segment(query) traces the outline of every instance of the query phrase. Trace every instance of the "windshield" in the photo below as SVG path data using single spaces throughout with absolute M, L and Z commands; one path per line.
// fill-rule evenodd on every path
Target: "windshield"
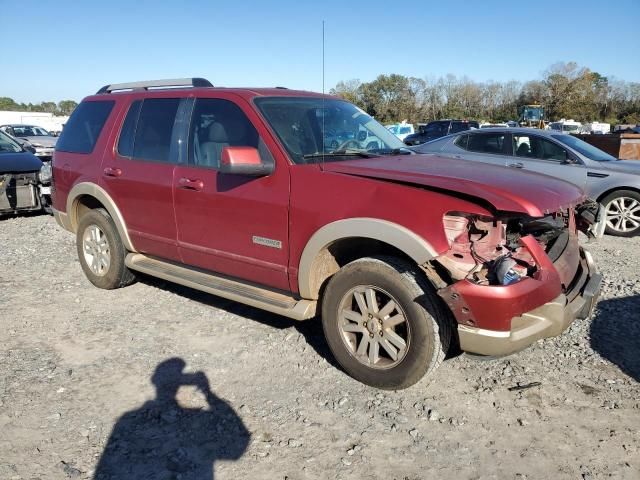
M 577 131 L 580 129 L 580 126 L 576 125 L 569 125 L 565 124 L 563 125 L 562 126 L 562 130 L 570 132 Z
M 50 133 L 42 127 L 34 126 L 18 125 L 20 126 L 12 126 L 13 132 L 16 134 L 14 135 L 20 137 L 41 136 L 50 136 Z
M 588 143 L 570 135 L 552 135 L 553 138 L 572 148 L 591 160 L 598 161 L 616 161 L 616 158 L 601 150 L 589 144 Z
M 7 135 L 0 130 L 0 153 L 17 153 L 23 151 L 19 144 L 12 139 Z
M 356 156 L 368 157 L 390 154 L 411 153 L 398 138 L 362 110 L 352 104 L 338 99 L 310 97 L 264 97 L 255 99 L 255 103 L 284 146 L 294 163 L 319 163 L 323 161 L 336 161 L 347 160 Z

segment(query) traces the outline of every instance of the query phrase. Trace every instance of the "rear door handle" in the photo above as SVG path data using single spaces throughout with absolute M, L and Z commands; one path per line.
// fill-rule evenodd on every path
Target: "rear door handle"
M 106 176 L 111 177 L 118 177 L 122 175 L 122 170 L 119 168 L 117 168 L 108 167 L 103 170 L 103 174 Z
M 521 169 L 524 168 L 524 164 L 520 162 L 515 162 L 517 163 L 511 163 L 507 165 L 508 167 Z
M 183 177 L 178 182 L 178 188 L 189 190 L 198 191 L 202 191 L 204 187 L 204 182 L 200 179 L 191 179 Z

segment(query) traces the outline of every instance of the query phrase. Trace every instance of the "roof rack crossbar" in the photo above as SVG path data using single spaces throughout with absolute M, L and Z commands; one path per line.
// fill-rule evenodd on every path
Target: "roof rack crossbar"
M 110 93 L 114 91 L 127 90 L 133 90 L 140 89 L 147 90 L 150 88 L 177 87 L 189 86 L 192 87 L 213 87 L 213 84 L 204 78 L 182 78 L 180 79 L 166 79 L 115 84 L 106 85 L 98 90 L 97 94 Z

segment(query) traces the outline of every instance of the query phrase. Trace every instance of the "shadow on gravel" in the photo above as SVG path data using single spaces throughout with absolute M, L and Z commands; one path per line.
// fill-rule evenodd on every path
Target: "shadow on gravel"
M 598 312 L 592 321 L 590 331 L 591 347 L 604 358 L 615 364 L 625 373 L 635 380 L 640 382 L 640 295 L 602 300 L 598 304 Z
M 208 306 L 223 310 L 228 312 L 263 324 L 273 328 L 282 329 L 295 328 L 305 339 L 306 343 L 314 349 L 317 354 L 336 368 L 342 370 L 335 360 L 325 340 L 322 325 L 318 318 L 305 321 L 297 321 L 256 308 L 193 289 L 142 274 L 137 274 L 139 280 L 144 283 L 181 296 Z
M 209 382 L 204 372 L 184 373 L 185 363 L 181 358 L 171 358 L 158 365 L 151 379 L 156 389 L 156 399 L 146 402 L 141 408 L 126 413 L 117 421 L 95 471 L 94 480 L 170 479 L 213 480 L 213 465 L 217 459 L 238 460 L 247 449 L 250 435 L 240 418 L 228 404 L 214 395 L 210 388 Z M 204 395 L 209 406 L 208 410 L 181 407 L 176 400 L 178 389 L 183 385 L 197 387 Z

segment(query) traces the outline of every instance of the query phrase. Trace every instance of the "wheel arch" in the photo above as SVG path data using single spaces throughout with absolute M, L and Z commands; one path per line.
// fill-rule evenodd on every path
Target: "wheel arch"
M 387 253 L 392 252 L 410 259 L 418 265 L 422 265 L 438 255 L 429 242 L 404 226 L 389 221 L 372 218 L 353 218 L 335 221 L 322 227 L 313 234 L 307 243 L 300 258 L 298 273 L 298 285 L 301 298 L 317 299 L 326 280 L 341 268 L 339 252 L 353 249 L 355 245 L 360 248 L 354 259 L 348 255 L 342 257 L 351 260 L 382 251 Z M 370 251 L 375 245 L 376 251 Z
M 599 195 L 597 199 L 597 200 L 600 204 L 604 198 L 605 198 L 612 193 L 623 190 L 632 191 L 637 193 L 640 194 L 640 188 L 636 187 L 628 186 L 616 186 L 610 188 Z
M 116 204 L 111 197 L 103 188 L 96 184 L 89 182 L 82 182 L 74 186 L 70 192 L 67 199 L 66 210 L 68 216 L 71 229 L 75 233 L 77 230 L 80 218 L 84 210 L 96 208 L 104 208 L 110 215 L 117 229 L 123 244 L 128 251 L 136 252 L 129 236 L 123 216 Z

